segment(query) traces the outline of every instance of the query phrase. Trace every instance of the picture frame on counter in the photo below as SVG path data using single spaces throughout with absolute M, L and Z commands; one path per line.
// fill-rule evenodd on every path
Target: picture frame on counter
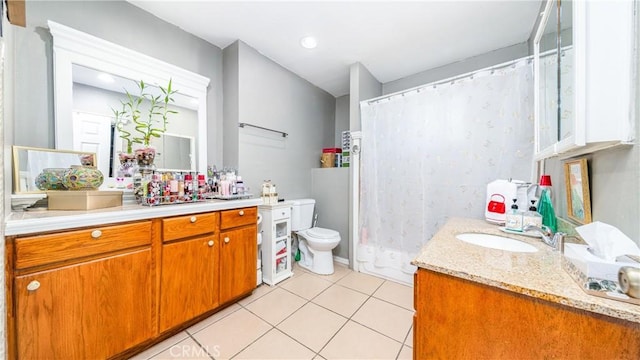
M 591 204 L 589 182 L 588 162 L 586 158 L 567 160 L 564 164 L 567 205 L 567 214 L 568 218 L 580 224 L 587 224 L 592 222 L 591 211 Z

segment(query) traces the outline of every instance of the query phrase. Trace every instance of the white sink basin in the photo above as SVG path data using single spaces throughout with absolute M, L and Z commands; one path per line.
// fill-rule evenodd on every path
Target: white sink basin
M 513 252 L 533 253 L 539 251 L 536 247 L 521 241 L 505 237 L 495 235 L 476 233 L 465 233 L 456 235 L 456 238 L 462 241 L 479 246 Z

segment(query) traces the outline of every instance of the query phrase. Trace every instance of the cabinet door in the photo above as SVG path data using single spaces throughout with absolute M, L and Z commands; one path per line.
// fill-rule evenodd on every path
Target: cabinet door
M 634 53 L 636 14 L 633 1 L 604 2 L 592 1 L 555 1 L 548 1 L 534 41 L 536 95 L 535 100 L 536 151 L 535 159 L 544 159 L 560 154 L 571 157 L 622 144 L 628 144 L 635 139 L 634 119 L 630 114 L 633 107 L 633 69 L 637 68 L 637 57 Z M 549 51 L 548 43 L 553 45 L 554 50 Z M 561 34 L 553 30 L 562 28 Z
M 19 359 L 89 359 L 108 358 L 155 336 L 154 298 L 155 289 L 152 272 L 151 250 L 147 249 L 56 269 L 15 277 L 17 353 Z
M 220 260 L 221 275 L 220 280 L 220 302 L 221 304 L 247 293 L 251 291 L 256 287 L 257 243 L 257 225 L 250 226 L 222 232 L 220 236 L 221 241 Z
M 215 308 L 218 304 L 218 242 L 215 236 L 211 235 L 163 245 L 162 254 L 162 263 L 160 309 L 160 333 Z
M 291 250 L 290 219 L 284 219 L 274 222 L 273 229 L 275 236 L 272 246 L 274 255 L 272 271 L 273 281 L 276 283 L 285 279 L 291 276 Z

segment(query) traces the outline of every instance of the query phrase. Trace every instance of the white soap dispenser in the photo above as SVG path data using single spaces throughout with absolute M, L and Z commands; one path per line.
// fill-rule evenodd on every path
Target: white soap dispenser
M 523 228 L 523 216 L 522 212 L 518 210 L 517 198 L 513 199 L 513 203 L 510 210 L 507 212 L 506 217 L 505 228 L 506 230 L 519 231 L 521 232 Z

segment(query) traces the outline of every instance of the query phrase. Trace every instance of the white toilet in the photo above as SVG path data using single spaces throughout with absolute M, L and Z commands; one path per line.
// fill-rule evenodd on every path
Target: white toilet
M 332 249 L 338 245 L 341 239 L 340 234 L 336 231 L 312 226 L 315 202 L 315 199 L 299 199 L 292 200 L 291 229 L 298 237 L 298 245 L 301 255 L 298 264 L 303 267 L 317 274 L 328 275 L 334 272 Z

